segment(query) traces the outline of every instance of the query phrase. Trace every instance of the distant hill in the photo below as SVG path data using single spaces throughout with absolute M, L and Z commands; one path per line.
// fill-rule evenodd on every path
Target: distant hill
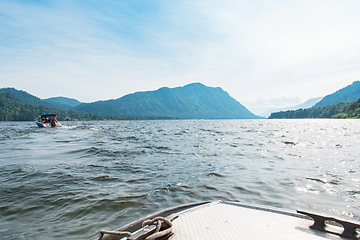
M 93 113 L 89 113 L 81 112 L 73 110 L 55 109 L 36 105 L 28 104 L 18 98 L 7 92 L 0 92 L 0 121 L 33 121 L 38 116 L 44 113 L 53 113 L 57 114 L 57 119 L 61 121 L 68 120 L 105 120 L 109 119 L 116 120 L 140 120 L 165 119 L 160 117 L 148 117 L 126 116 L 101 116 Z
M 183 119 L 247 119 L 262 118 L 252 113 L 227 93 L 219 87 L 208 87 L 200 83 L 193 83 L 182 87 L 170 88 L 165 87 L 154 91 L 140 92 L 133 93 L 114 100 L 101 101 L 90 103 L 84 103 L 73 108 L 79 111 L 89 112 L 104 115 L 140 116 L 156 116 L 171 117 Z
M 279 119 L 302 118 L 333 118 L 337 119 L 342 118 L 342 119 L 349 118 L 360 118 L 360 97 L 358 101 L 348 102 L 342 102 L 335 104 L 328 105 L 317 108 L 313 108 L 293 110 L 273 113 L 270 115 L 269 119 Z
M 360 97 L 360 81 L 356 81 L 352 83 L 352 84 L 333 93 L 324 97 L 321 101 L 314 105 L 313 108 L 316 108 L 328 105 L 335 104 L 336 104 L 340 102 L 348 102 L 357 101 Z
M 39 98 L 28 93 L 26 91 L 18 90 L 14 88 L 2 88 L 1 87 L 0 92 L 8 93 L 23 101 L 25 103 L 39 106 L 54 107 L 51 103 L 43 101 Z
M 38 116 L 44 113 L 53 113 L 57 114 L 57 119 L 62 121 L 66 119 L 73 120 L 79 119 L 88 120 L 97 120 L 102 119 L 105 117 L 94 114 L 80 112 L 72 110 L 70 111 L 59 109 L 55 109 L 44 106 L 30 104 L 26 103 L 8 92 L 0 92 L 0 121 L 33 121 Z
M 350 103 L 346 102 L 340 102 L 340 103 L 328 105 L 317 108 L 312 108 L 293 110 L 276 112 L 272 113 L 269 117 L 269 119 L 290 119 L 294 118 L 298 119 L 303 118 L 331 118 L 335 115 L 341 113 L 345 113 L 347 110 Z
M 20 121 L 35 120 L 35 118 L 40 114 L 38 113 L 48 112 L 50 109 L 46 107 L 42 106 L 31 105 L 26 103 L 8 92 L 0 92 L 0 121 Z
M 354 114 L 348 111 L 347 108 L 350 102 L 357 102 L 360 97 L 360 81 L 354 81 L 352 84 L 333 93 L 324 97 L 323 99 L 310 108 L 286 111 L 274 112 L 271 114 L 269 118 L 326 118 L 330 118 L 337 114 L 342 117 L 347 116 L 354 117 Z M 346 113 L 348 114 L 341 114 Z
M 26 103 L 39 106 L 43 106 L 51 108 L 65 109 L 69 110 L 78 105 L 82 103 L 81 102 L 75 99 L 63 97 L 54 97 L 46 99 L 41 99 L 27 92 L 22 90 L 18 90 L 14 88 L 2 88 L 1 87 L 0 92 L 9 93 L 14 96 Z
M 318 97 L 316 98 L 312 98 L 308 100 L 307 101 L 297 105 L 288 107 L 275 109 L 269 110 L 261 114 L 261 116 L 268 117 L 274 112 L 285 111 L 301 109 L 310 108 L 314 106 L 317 103 L 322 100 L 323 97 Z
M 41 100 L 49 103 L 62 109 L 68 109 L 68 110 L 73 108 L 78 105 L 82 103 L 81 102 L 77 100 L 72 98 L 62 97 L 51 97 L 53 98 L 43 99 Z
M 347 112 L 342 112 L 332 116 L 332 118 L 337 119 L 346 119 L 350 118 L 351 119 L 356 119 L 354 118 L 360 119 L 360 97 L 359 100 L 355 102 L 355 101 L 348 103 L 348 105 L 346 111 Z

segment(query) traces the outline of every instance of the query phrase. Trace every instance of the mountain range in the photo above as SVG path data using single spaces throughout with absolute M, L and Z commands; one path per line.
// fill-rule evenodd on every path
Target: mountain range
M 200 83 L 193 83 L 182 87 L 170 88 L 164 87 L 154 91 L 140 92 L 129 94 L 114 100 L 100 101 L 92 103 L 83 103 L 73 108 L 78 111 L 96 113 L 102 115 L 115 115 L 138 116 L 162 116 L 185 119 L 239 119 L 260 118 L 252 113 L 227 93 L 219 87 L 208 87 Z
M 336 104 L 340 102 L 348 102 L 357 101 L 360 97 L 360 81 L 358 80 L 359 81 L 354 81 L 352 84 L 345 87 L 333 93 L 326 96 L 320 101 L 311 108 L 317 108 L 328 105 L 332 104 Z
M 41 100 L 41 99 L 25 92 L 17 90 L 13 88 L 6 88 L 0 89 L 0 92 L 7 92 L 18 98 L 26 103 L 41 106 L 45 106 L 51 108 L 73 110 L 105 116 L 119 116 L 158 117 L 186 119 L 256 119 L 261 117 L 255 115 L 219 87 L 210 87 L 206 86 L 201 83 L 193 83 L 182 87 L 170 88 L 164 87 L 154 91 L 138 92 L 126 95 L 120 98 L 104 101 L 99 101 L 91 103 L 82 103 L 75 99 L 60 97 L 49 98 Z
M 75 119 L 92 119 L 94 120 L 106 118 L 100 116 L 107 116 L 108 119 L 162 119 L 166 118 L 191 119 L 252 119 L 263 118 L 253 114 L 245 107 L 233 98 L 225 91 L 219 87 L 210 87 L 206 86 L 201 83 L 192 83 L 182 87 L 170 88 L 164 87 L 154 91 L 138 92 L 132 93 L 119 98 L 105 101 L 98 101 L 90 103 L 83 103 L 75 99 L 63 97 L 54 97 L 46 99 L 41 99 L 22 90 L 18 90 L 14 88 L 1 88 L 0 92 L 9 94 L 14 97 L 9 98 L 9 95 L 1 95 L 0 102 L 0 119 L 11 119 L 32 120 L 32 115 L 41 114 L 39 111 L 52 111 L 66 118 L 66 115 L 71 115 Z M 324 106 L 334 105 L 343 102 L 357 101 L 360 97 L 360 81 L 355 81 L 352 84 L 322 98 L 317 98 L 311 99 L 300 105 L 294 106 L 291 111 L 279 112 L 271 114 L 272 118 L 279 116 L 285 117 L 298 116 L 304 117 L 309 116 L 315 117 L 317 116 L 328 117 L 330 112 L 339 113 L 345 109 L 345 105 L 339 105 L 332 108 L 337 110 L 329 110 L 330 108 Z M 296 108 L 303 109 L 320 109 L 320 110 L 312 111 L 297 111 L 292 113 Z M 27 112 L 26 116 L 20 116 L 21 112 Z M 320 113 L 320 111 L 329 111 L 327 114 Z M 44 108 L 33 107 L 31 106 L 43 106 Z M 14 115 L 9 117 L 4 115 L 9 115 L 10 113 Z M 14 118 L 15 115 L 19 116 Z

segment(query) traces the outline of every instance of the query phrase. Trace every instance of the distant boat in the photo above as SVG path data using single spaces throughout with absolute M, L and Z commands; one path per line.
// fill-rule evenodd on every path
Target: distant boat
M 43 128 L 52 127 L 60 127 L 61 125 L 56 118 L 56 114 L 50 113 L 46 113 L 48 114 L 44 114 L 37 117 L 35 121 L 39 128 L 40 127 L 45 127 Z
M 231 202 L 214 201 L 216 202 L 206 202 L 184 205 L 152 214 L 146 217 L 118 228 L 113 231 L 102 230 L 100 236 L 91 239 L 114 240 L 114 239 L 141 240 L 145 239 L 158 240 L 162 240 L 169 239 L 173 240 L 206 239 L 223 239 L 230 240 L 253 239 L 294 239 L 298 240 L 349 239 L 359 239 L 357 231 L 360 227 L 359 223 L 357 223 L 300 211 L 295 212 L 287 212 L 277 209 L 270 209 L 266 207 L 253 206 Z

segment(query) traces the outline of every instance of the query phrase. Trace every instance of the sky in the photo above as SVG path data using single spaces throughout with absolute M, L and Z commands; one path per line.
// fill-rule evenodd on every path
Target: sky
M 59 1 L 37 0 L 0 0 L 0 88 L 11 87 L 28 92 L 42 99 L 60 96 L 74 98 L 82 102 L 115 99 L 134 92 L 155 90 L 162 87 L 177 87 L 198 81 L 210 87 L 220 87 L 255 114 L 259 114 L 265 110 L 295 105 L 312 98 L 328 95 L 360 79 L 360 0 L 225 0 L 219 1 L 205 0 L 63 0 Z

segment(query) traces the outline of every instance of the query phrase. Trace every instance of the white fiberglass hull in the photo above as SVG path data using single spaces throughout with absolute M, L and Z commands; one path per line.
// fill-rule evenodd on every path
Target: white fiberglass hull
M 342 239 L 338 236 L 308 228 L 313 224 L 313 220 L 298 214 L 292 214 L 279 211 L 275 211 L 263 208 L 256 208 L 229 203 L 216 203 L 208 206 L 203 206 L 195 211 L 190 211 L 180 214 L 178 218 L 174 219 L 173 224 L 173 230 L 174 236 L 171 240 L 181 240 L 202 239 L 206 240 L 215 239 L 225 239 L 229 240 L 248 239 L 271 239 L 278 240 L 282 239 L 303 240 L 309 239 L 314 240 L 335 239 Z
M 224 239 L 229 240 L 252 239 L 274 239 L 279 240 L 283 239 L 308 240 L 341 239 L 359 239 L 358 232 L 355 230 L 360 228 L 360 224 L 356 223 L 310 214 L 311 218 L 302 214 L 288 212 L 261 207 L 252 206 L 236 203 L 218 201 L 186 205 L 166 210 L 149 216 L 134 222 L 118 228 L 113 232 L 103 230 L 100 239 L 107 239 L 138 240 L 153 236 L 170 229 L 171 232 L 159 238 L 152 238 L 160 240 L 168 239 L 175 240 L 203 240 Z M 153 225 L 142 227 L 141 223 L 149 219 L 153 219 L 160 216 L 166 219 L 154 221 Z M 156 230 L 156 226 L 160 221 L 162 224 L 160 231 Z M 326 224 L 325 220 L 330 220 L 335 224 Z M 120 231 L 127 231 L 120 234 Z
M 36 121 L 37 126 L 43 128 L 48 128 L 52 127 L 51 124 L 52 123 L 44 123 Z M 55 125 L 55 127 L 61 127 L 61 124 L 58 122 L 56 122 Z

